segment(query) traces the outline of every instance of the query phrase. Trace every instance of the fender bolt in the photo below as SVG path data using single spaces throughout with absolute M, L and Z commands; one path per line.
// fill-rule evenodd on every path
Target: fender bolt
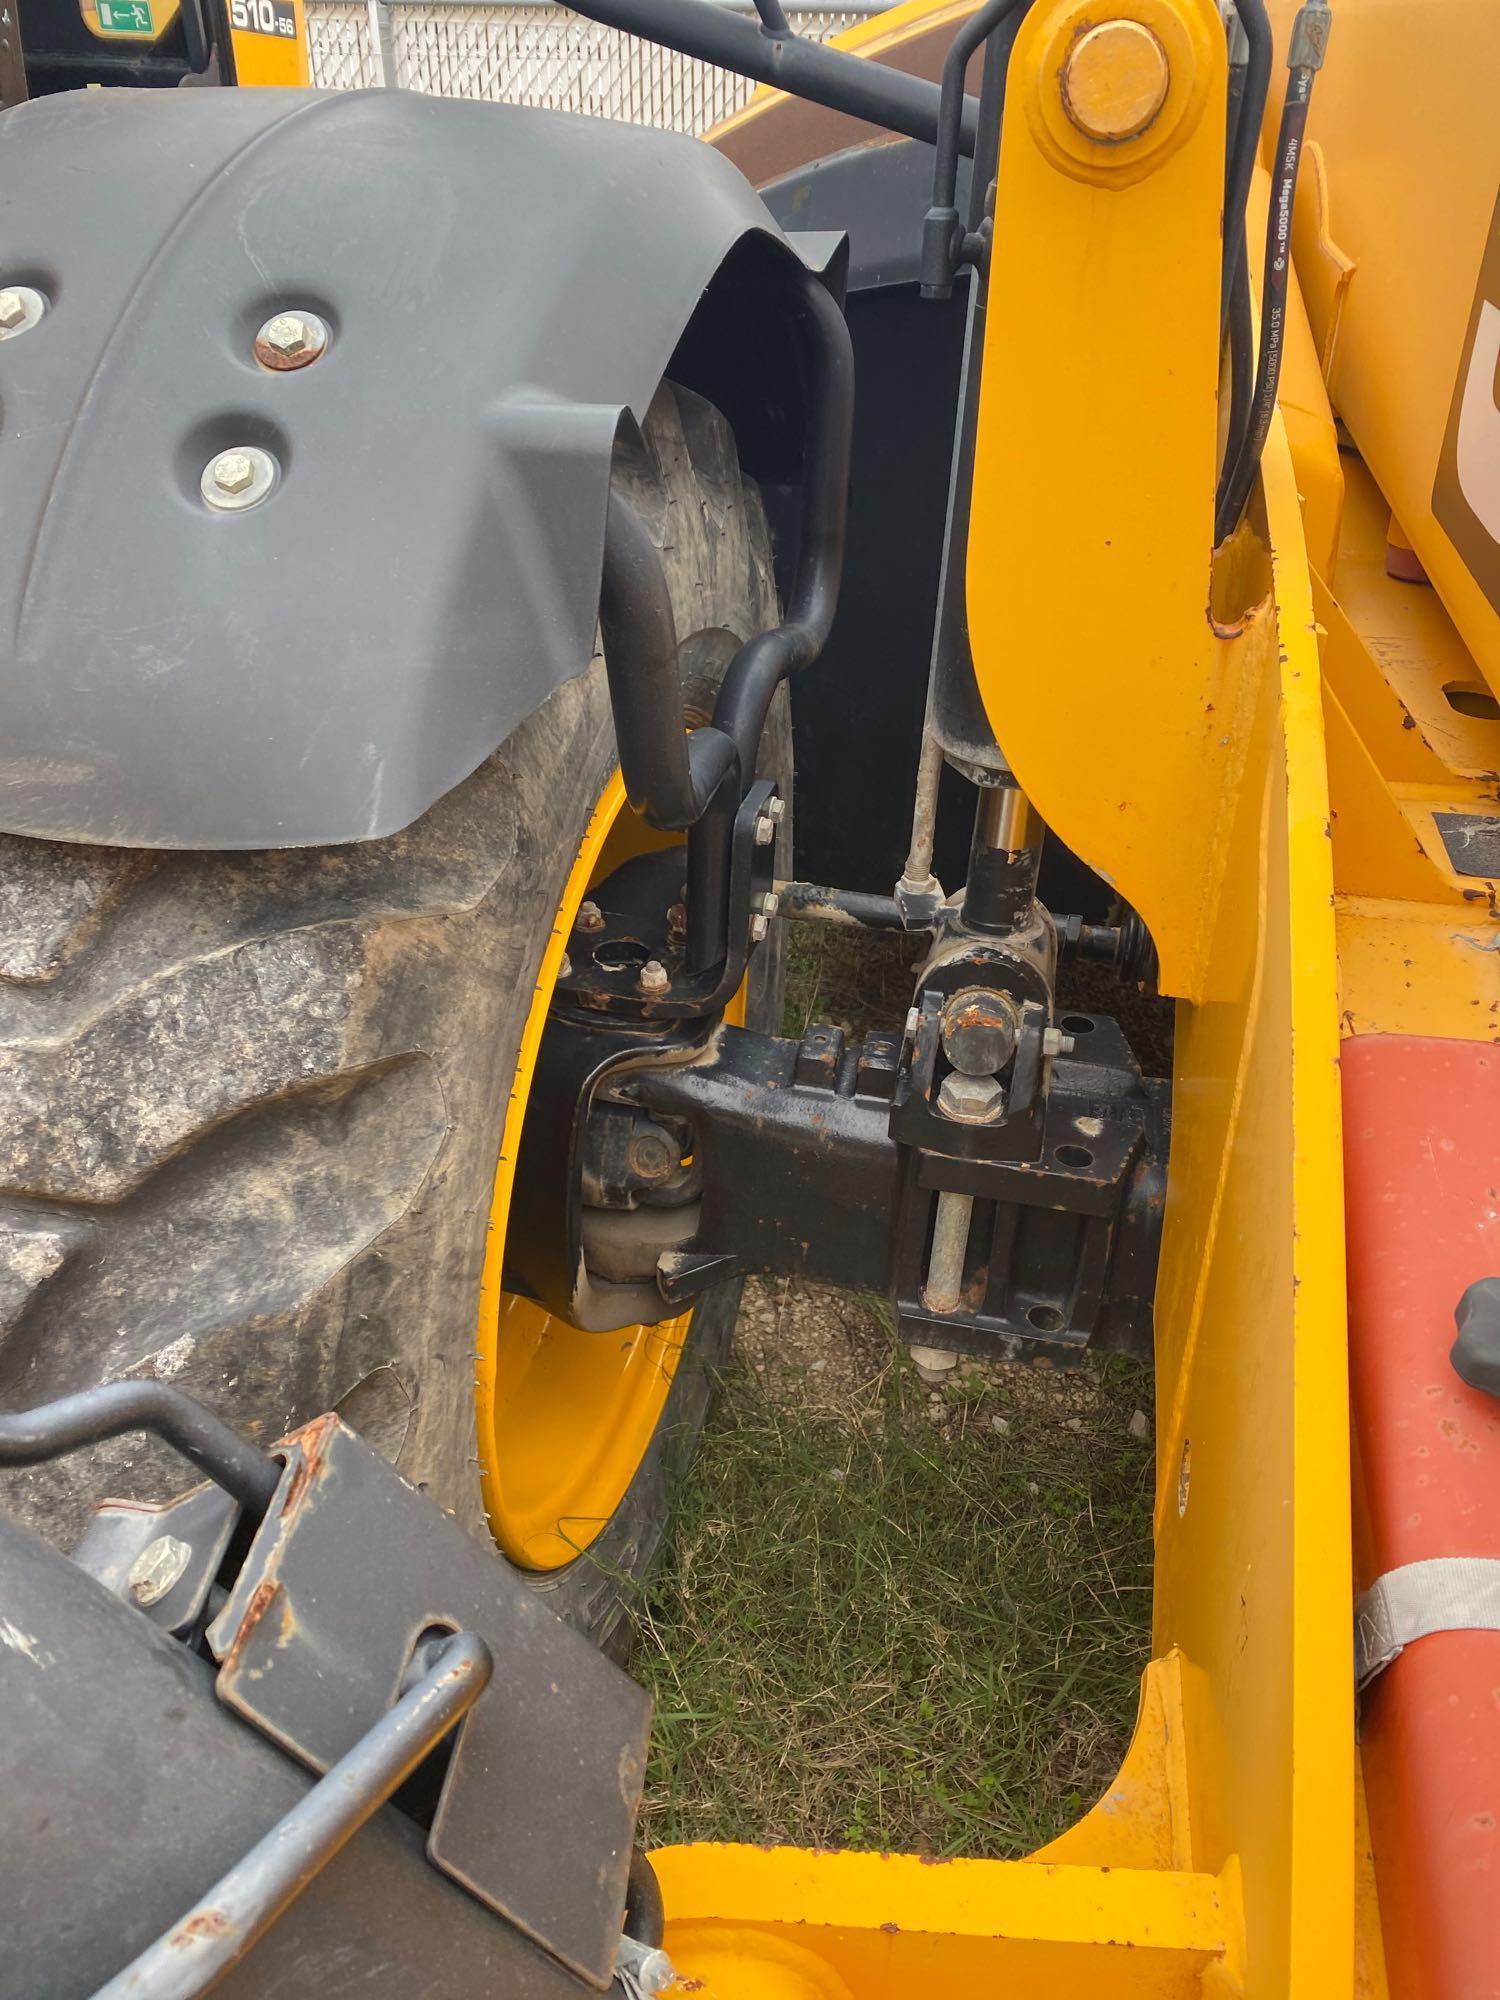
M 639 987 L 643 993 L 656 994 L 665 992 L 670 984 L 669 975 L 660 962 L 651 958 L 641 967 L 638 978 Z
M 127 1587 L 131 1600 L 143 1607 L 154 1605 L 167 1595 L 186 1572 L 192 1553 L 190 1544 L 170 1535 L 164 1535 L 154 1539 L 138 1554 L 127 1575 Z
M 592 901 L 585 901 L 580 906 L 575 924 L 579 930 L 592 933 L 601 930 L 604 926 L 604 916 L 598 905 Z
M 19 285 L 0 288 L 0 340 L 18 336 L 37 324 L 47 309 L 47 300 L 41 293 L 29 286 Z
M 324 320 L 312 313 L 288 311 L 277 314 L 264 323 L 255 337 L 254 346 L 255 358 L 262 366 L 277 372 L 299 369 L 318 359 L 328 345 L 328 330 Z
M 225 452 L 215 461 L 212 470 L 213 483 L 223 492 L 230 494 L 238 494 L 250 488 L 254 478 L 254 468 L 248 456 L 242 452 Z
M 257 505 L 273 491 L 278 475 L 277 463 L 269 453 L 255 446 L 229 447 L 218 453 L 205 467 L 200 480 L 200 493 L 206 504 L 218 511 L 242 511 Z

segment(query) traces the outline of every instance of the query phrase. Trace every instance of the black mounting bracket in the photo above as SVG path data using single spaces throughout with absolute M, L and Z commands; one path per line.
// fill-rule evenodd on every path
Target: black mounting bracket
M 873 1032 L 851 1047 L 838 1027 L 812 1026 L 799 1042 L 722 1025 L 710 1032 L 665 1026 L 646 1042 L 641 1030 L 559 1015 L 550 1023 L 537 1080 L 546 1107 L 517 1178 L 539 1226 L 514 1230 L 505 1279 L 577 1324 L 601 1328 L 678 1313 L 710 1285 L 752 1271 L 790 1273 L 894 1296 L 904 1339 L 960 1351 L 1068 1361 L 1091 1345 L 1149 1351 L 1168 1142 L 1167 1085 L 1144 1080 L 1116 1023 L 1102 1016 L 1065 1015 L 1062 1027 L 1076 1054 L 1041 1055 L 1030 1097 L 1011 1069 L 1016 1116 L 991 1125 L 961 1123 L 942 1112 L 937 1000 L 927 997 L 912 1033 Z M 951 1296 L 935 1297 L 930 1274 L 941 1203 L 952 1196 L 964 1204 L 965 1227 Z M 542 1217 L 561 1208 L 572 1217 L 565 1254 L 548 1254 Z

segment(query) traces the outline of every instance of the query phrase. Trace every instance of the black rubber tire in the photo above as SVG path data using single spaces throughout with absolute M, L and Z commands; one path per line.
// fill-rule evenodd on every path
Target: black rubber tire
M 534 980 L 582 831 L 616 763 L 602 659 L 596 658 L 465 782 L 400 835 L 363 845 L 249 854 L 151 854 L 0 838 L 0 1401 L 20 1409 L 107 1379 L 155 1375 L 189 1389 L 250 1437 L 265 1441 L 333 1406 L 477 1535 L 488 1535 L 479 1494 L 473 1397 L 476 1309 L 499 1138 Z M 643 448 L 619 459 L 616 472 L 663 551 L 693 709 L 702 716 L 733 644 L 776 621 L 769 540 L 759 493 L 741 474 L 730 426 L 701 398 L 665 386 L 651 407 Z M 705 1300 L 656 1437 L 621 1507 L 584 1558 L 537 1581 L 561 1612 L 602 1640 L 617 1620 L 624 1591 L 647 1569 L 664 1530 L 667 1480 L 702 1425 L 709 1369 L 727 1350 L 738 1288 Z M 126 1439 L 0 1480 L 3 1504 L 66 1547 L 101 1493 L 158 1498 L 192 1482 L 159 1446 Z M 751 991 L 754 1025 L 777 1024 L 780 954 L 758 953 Z M 783 695 L 768 732 L 763 767 L 790 783 L 790 727 Z

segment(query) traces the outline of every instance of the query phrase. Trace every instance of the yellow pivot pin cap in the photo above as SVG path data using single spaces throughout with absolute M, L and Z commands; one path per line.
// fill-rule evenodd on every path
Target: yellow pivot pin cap
M 1064 61 L 1061 81 L 1063 104 L 1072 123 L 1087 136 L 1100 142 L 1121 142 L 1139 135 L 1156 118 L 1167 98 L 1170 73 L 1166 52 L 1157 36 L 1141 22 L 1117 18 L 1094 26 L 1077 38 Z

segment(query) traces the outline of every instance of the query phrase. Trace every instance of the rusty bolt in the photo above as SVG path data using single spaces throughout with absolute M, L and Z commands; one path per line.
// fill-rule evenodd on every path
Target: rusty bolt
M 149 1542 L 132 1564 L 127 1576 L 127 1589 L 133 1601 L 144 1608 L 154 1605 L 167 1595 L 182 1577 L 193 1553 L 189 1544 L 171 1535 L 163 1535 Z
M 8 286 L 0 290 L 0 340 L 13 337 L 26 331 L 40 320 L 46 309 L 47 302 L 41 293 L 28 286 Z
M 957 1122 L 979 1125 L 996 1123 L 1004 1113 L 1005 1095 L 1002 1085 L 993 1077 L 973 1077 L 954 1071 L 945 1078 L 939 1090 L 938 1105 L 941 1112 Z
M 668 1177 L 678 1164 L 674 1148 L 665 1134 L 659 1131 L 648 1130 L 633 1136 L 628 1149 L 628 1162 L 631 1172 L 639 1179 L 653 1183 Z
M 585 901 L 580 906 L 575 924 L 579 930 L 589 933 L 597 932 L 603 928 L 605 920 L 600 908 L 594 901 Z
M 254 338 L 255 359 L 264 367 L 280 372 L 301 368 L 318 359 L 328 345 L 328 330 L 322 319 L 313 313 L 288 311 L 275 315 L 264 323 Z
M 678 940 L 685 934 L 687 926 L 687 912 L 684 903 L 678 902 L 669 906 L 667 914 L 668 932 L 670 938 Z
M 1139 135 L 1156 119 L 1167 99 L 1171 74 L 1165 48 L 1152 30 L 1137 20 L 1115 19 L 1097 24 L 1079 35 L 1069 50 L 1061 72 L 1062 103 L 1071 122 L 1090 139 L 1116 145 Z
M 941 1023 L 943 1049 L 953 1067 L 969 1076 L 992 1076 L 1011 1058 L 1019 1032 L 1019 1015 L 1013 999 L 1005 992 L 970 986 L 950 995 L 942 1010 Z
M 572 968 L 570 956 L 564 951 L 559 965 L 557 977 L 561 980 L 566 980 L 572 976 Z
M 639 989 L 646 994 L 659 994 L 667 991 L 670 984 L 669 975 L 661 963 L 654 959 L 649 959 L 642 965 L 638 977 Z

